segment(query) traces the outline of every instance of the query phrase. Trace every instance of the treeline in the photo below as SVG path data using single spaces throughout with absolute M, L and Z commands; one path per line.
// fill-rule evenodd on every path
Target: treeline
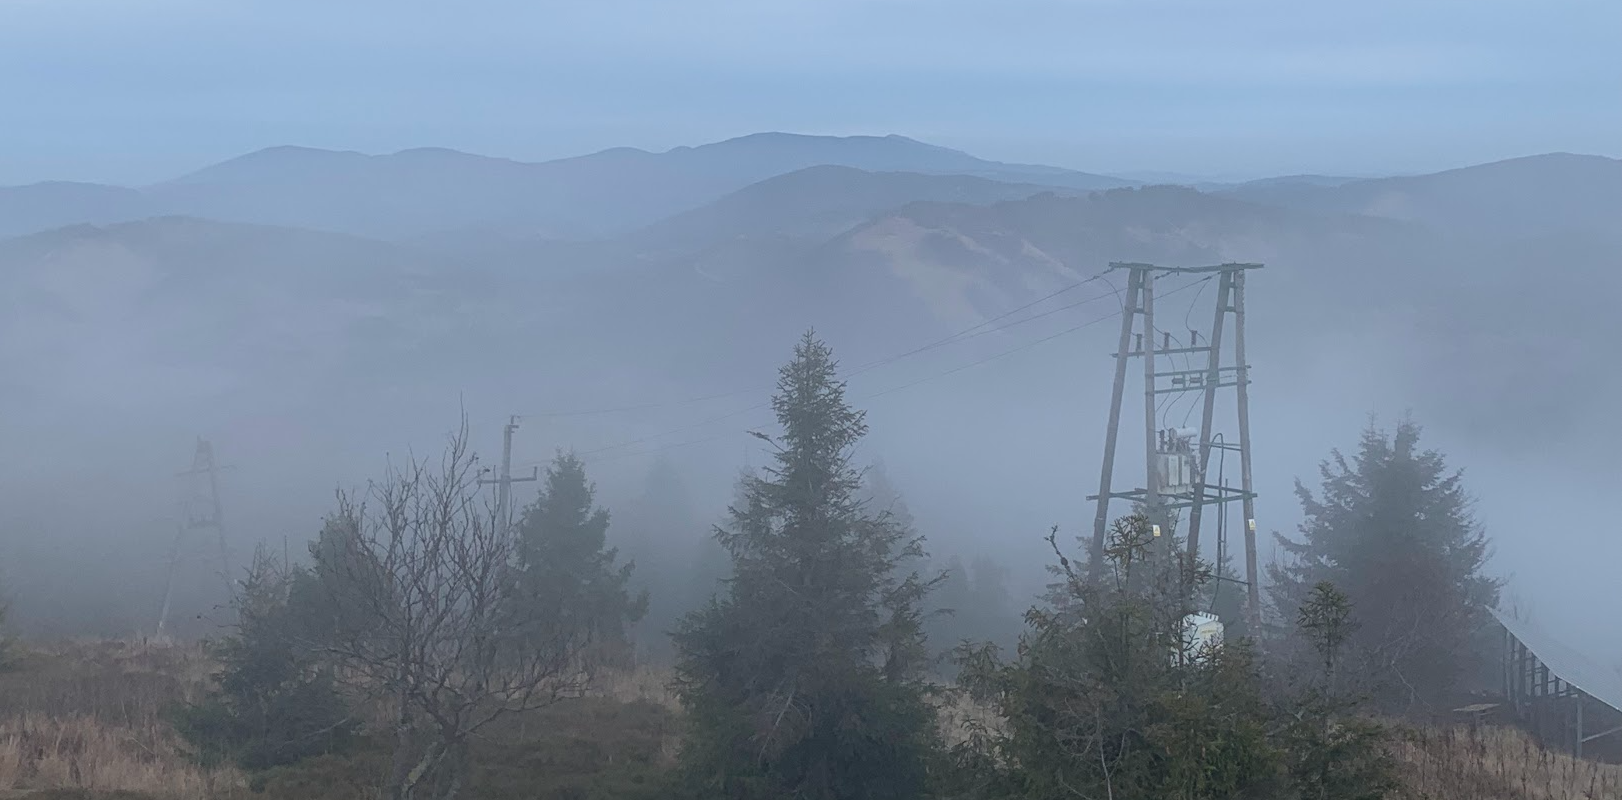
M 241 589 L 237 628 L 217 646 L 223 668 L 216 692 L 178 715 L 179 728 L 201 757 L 258 770 L 345 748 L 366 726 L 392 743 L 386 793 L 390 798 L 453 798 L 469 786 L 472 742 L 497 721 L 580 696 L 599 672 L 625 665 L 637 634 L 648 636 L 649 591 L 689 592 L 692 609 L 652 627 L 667 631 L 685 728 L 675 766 L 650 796 L 700 800 L 853 800 L 1062 798 L 1378 798 L 1396 790 L 1392 729 L 1375 721 L 1374 713 L 1421 716 L 1468 690 L 1485 663 L 1475 650 L 1498 585 L 1480 574 L 1487 543 L 1467 512 L 1467 497 L 1440 455 L 1418 449 L 1418 428 L 1405 420 L 1392 435 L 1370 429 L 1353 459 L 1334 454 L 1323 466 L 1319 492 L 1298 488 L 1308 522 L 1269 575 L 1270 607 L 1215 647 L 1190 644 L 1188 616 L 1230 604 L 1212 566 L 1187 555 L 1174 534 L 1156 537 L 1142 512 L 1115 521 L 1103 565 L 1079 564 L 1052 532 L 1055 581 L 1047 597 L 1013 626 L 1005 579 L 993 563 L 933 562 L 898 492 L 852 460 L 867 423 L 848 403 L 830 350 L 808 333 L 778 376 L 770 464 L 743 477 L 709 556 L 631 565 L 608 543 L 609 522 L 578 459 L 560 454 L 538 496 L 509 531 L 480 499 L 475 462 L 459 434 L 441 458 L 394 468 L 362 498 L 342 497 L 303 565 L 286 565 L 261 552 Z M 946 731 L 941 709 L 968 704 L 990 711 L 981 722 Z M 952 681 L 941 681 L 940 653 L 950 648 Z M 942 606 L 956 606 L 959 626 L 943 628 Z M 647 507 L 681 508 L 680 492 Z M 672 472 L 655 478 L 651 487 L 680 485 Z

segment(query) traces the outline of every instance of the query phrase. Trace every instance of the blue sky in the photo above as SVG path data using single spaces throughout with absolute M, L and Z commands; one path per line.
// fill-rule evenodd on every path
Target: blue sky
M 378 152 L 432 145 L 535 161 L 624 144 L 658 150 L 770 129 L 817 133 L 900 133 L 1003 160 L 1043 162 L 1100 172 L 1166 171 L 1231 178 L 1302 172 L 1373 174 L 1425 171 L 1540 152 L 1569 151 L 1622 156 L 1622 4 L 1613 0 L 1356 0 L 981 0 L 468 0 L 459 3 L 400 0 L 0 0 L 0 185 L 58 178 L 143 184 L 265 146 L 288 144 Z

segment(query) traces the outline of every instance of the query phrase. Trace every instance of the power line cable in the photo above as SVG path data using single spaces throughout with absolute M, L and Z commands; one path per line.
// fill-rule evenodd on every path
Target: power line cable
M 873 399 L 967 370 L 1120 316 L 1125 311 L 1124 302 L 1121 309 L 1089 321 L 993 355 L 904 384 L 859 397 L 864 400 Z M 770 407 L 772 402 L 768 401 L 678 427 L 630 440 L 583 451 L 576 451 L 576 455 L 584 457 L 642 444 L 674 434 L 691 430 Z M 975 331 L 987 324 L 1006 317 L 1056 296 L 1067 290 L 1061 290 L 994 318 L 924 347 L 883 361 L 889 363 L 966 333 Z M 993 330 L 1002 330 L 1107 296 L 1101 296 L 1017 321 Z M 703 443 L 727 435 L 719 434 L 714 437 L 659 447 L 645 452 L 650 453 L 687 445 Z M 1168 296 L 1182 292 L 1211 279 L 1207 277 L 1194 280 L 1161 296 Z M 1101 279 L 1105 273 L 1100 273 L 1074 285 L 1070 288 Z M 883 365 L 876 362 L 861 368 L 868 369 Z M 847 377 L 858 373 L 852 371 Z
M 1169 427 L 1169 419 L 1183 399 L 1182 393 L 1168 393 L 1156 404 L 1156 412 L 1162 428 Z M 1212 276 L 1201 278 L 1196 278 L 1164 295 L 1169 296 L 1195 285 L 1200 286 L 1200 291 L 1190 303 L 1188 310 L 1185 314 L 1185 328 L 1189 326 L 1194 305 Z M 1183 342 L 1180 336 L 1175 335 L 1156 326 L 1154 332 L 1162 336 L 1178 349 L 1183 349 Z M 1184 370 L 1191 370 L 1191 353 L 1182 353 L 1179 358 L 1176 353 L 1171 357 L 1174 365 L 1180 360 Z M 1192 335 L 1187 348 L 1191 349 L 1196 345 Z
M 846 373 L 846 378 L 937 348 L 987 334 L 1001 331 L 1057 313 L 1096 301 L 1104 296 L 1093 297 L 1004 325 L 982 330 L 981 329 L 1071 291 L 1104 278 L 1111 271 L 1107 269 L 1088 277 L 1074 282 L 1027 303 L 942 338 L 910 350 L 860 365 Z M 517 416 L 535 418 L 554 418 L 601 415 L 689 405 L 770 390 L 775 387 L 756 387 L 677 400 L 590 409 L 536 412 Z
M 1107 295 L 1092 298 L 1000 327 L 982 331 L 980 329 L 1068 292 L 1104 278 L 1108 273 L 1108 269 L 1076 282 L 1009 311 L 948 336 L 897 355 L 860 365 L 846 375 L 850 377 L 907 357 L 959 341 L 1010 327 L 1070 308 L 1092 302 Z
M 1186 329 L 1190 330 L 1191 334 L 1190 349 L 1198 343 L 1193 338 L 1192 315 L 1209 282 L 1205 280 L 1190 302 L 1184 320 Z M 1186 428 L 1194 410 L 1200 405 L 1191 396 L 1188 410 L 1185 414 L 1181 427 Z M 1218 359 L 1220 354 L 1212 350 L 1207 353 L 1207 359 Z M 1185 364 L 1185 369 L 1191 369 L 1191 364 Z M 1188 361 L 1192 360 L 1192 354 L 1190 354 Z
M 957 373 L 1001 358 L 1120 316 L 1125 308 L 1072 327 L 982 359 L 902 385 L 864 396 L 858 399 L 871 399 Z M 1168 292 L 1164 296 L 1169 296 L 1185 290 L 1198 283 L 1210 279 L 1203 278 Z

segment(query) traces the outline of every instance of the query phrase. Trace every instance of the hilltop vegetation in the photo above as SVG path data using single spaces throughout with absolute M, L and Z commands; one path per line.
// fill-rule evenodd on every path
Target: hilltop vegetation
M 956 648 L 957 683 L 942 681 L 926 632 L 948 574 L 929 569 L 925 542 L 893 486 L 867 478 L 853 457 L 867 430 L 864 413 L 849 403 L 831 349 L 807 333 L 778 375 L 771 464 L 746 474 L 718 539 L 728 559 L 727 576 L 676 625 L 674 674 L 632 681 L 626 646 L 648 603 L 607 538 L 611 515 L 598 506 L 582 461 L 560 452 L 516 526 L 479 500 L 476 463 L 461 428 L 440 456 L 395 463 L 360 497 L 343 496 L 297 564 L 260 550 L 237 588 L 233 626 L 205 649 L 116 643 L 30 651 L 0 688 L 0 784 L 20 790 L 126 791 L 145 798 L 593 798 L 813 798 L 817 800 L 1010 800 L 1080 793 L 1121 798 L 1447 798 L 1440 785 L 1514 799 L 1587 781 L 1585 792 L 1610 791 L 1618 777 L 1600 765 L 1507 755 L 1504 735 L 1428 728 L 1483 663 L 1471 646 L 1497 585 L 1481 571 L 1486 538 L 1464 512 L 1463 486 L 1439 453 L 1419 449 L 1417 425 L 1366 434 L 1356 461 L 1332 457 L 1321 497 L 1301 490 L 1309 521 L 1274 583 L 1280 602 L 1251 633 L 1198 649 L 1185 640 L 1187 618 L 1211 601 L 1212 569 L 1137 512 L 1116 521 L 1100 568 L 1074 562 L 1051 532 L 1057 585 L 1029 614 L 1013 653 L 982 640 Z M 1418 592 L 1447 630 L 1409 637 L 1385 603 Z M 1390 571 L 1393 557 L 1419 571 Z
M 0 797 L 34 800 L 349 800 L 374 796 L 358 789 L 379 774 L 381 751 L 356 750 L 350 756 L 317 758 L 264 779 L 261 791 L 252 791 L 247 777 L 230 768 L 207 773 L 190 760 L 163 721 L 172 696 L 144 684 L 154 676 L 175 682 L 182 695 L 199 693 L 212 666 L 197 649 L 178 651 L 116 642 L 90 642 L 44 649 L 34 646 L 19 667 L 0 676 Z M 659 796 L 644 793 L 669 772 L 681 738 L 678 708 L 663 688 L 669 674 L 646 673 L 607 683 L 602 699 L 562 708 L 548 719 L 517 723 L 517 736 L 487 760 L 492 789 L 476 779 L 468 798 L 582 798 L 614 800 Z M 1396 746 L 1399 770 L 1410 797 L 1432 800 L 1597 800 L 1622 794 L 1622 768 L 1580 761 L 1545 750 L 1516 730 L 1440 728 L 1400 739 Z M 946 737 L 959 742 L 974 736 L 993 715 L 962 703 L 947 707 Z

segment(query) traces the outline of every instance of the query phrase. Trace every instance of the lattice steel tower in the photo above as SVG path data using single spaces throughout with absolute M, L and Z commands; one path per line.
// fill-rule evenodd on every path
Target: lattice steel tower
M 219 578 L 224 584 L 229 594 L 234 595 L 218 483 L 218 473 L 231 467 L 217 465 L 211 442 L 198 438 L 192 468 L 176 475 L 186 481 L 186 490 L 181 502 L 181 523 L 170 552 L 166 589 L 157 627 L 158 639 L 166 638 L 176 582 L 182 564 L 200 541 L 210 537 L 217 548 Z

